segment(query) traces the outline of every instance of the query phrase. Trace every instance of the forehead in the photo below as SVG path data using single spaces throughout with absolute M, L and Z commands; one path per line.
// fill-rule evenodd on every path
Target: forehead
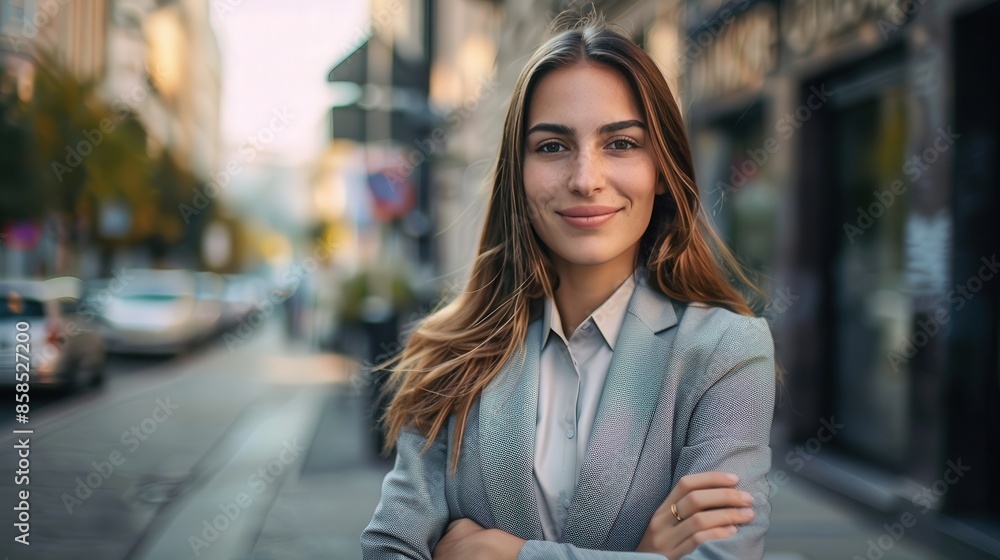
M 642 120 L 642 113 L 629 82 L 620 72 L 606 65 L 593 63 L 582 63 L 558 68 L 548 73 L 539 80 L 528 103 L 526 130 L 539 122 L 568 125 L 579 131 L 589 131 L 607 123 L 633 119 Z

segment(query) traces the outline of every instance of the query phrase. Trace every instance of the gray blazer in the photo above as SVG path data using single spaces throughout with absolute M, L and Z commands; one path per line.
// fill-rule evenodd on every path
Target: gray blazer
M 643 272 L 629 303 L 563 533 L 561 543 L 543 540 L 533 467 L 537 411 L 541 319 L 531 322 L 522 352 L 509 361 L 470 409 L 456 475 L 450 473 L 455 416 L 424 454 L 419 454 L 427 439 L 414 430 L 404 430 L 398 439 L 395 466 L 384 478 L 381 499 L 361 539 L 364 559 L 430 559 L 449 522 L 466 516 L 486 528 L 497 528 L 527 540 L 518 559 L 664 560 L 662 555 L 631 552 L 637 548 L 652 516 L 682 476 L 709 471 L 733 472 L 740 476 L 739 488 L 754 494 L 755 519 L 731 538 L 704 543 L 685 559 L 761 559 L 770 514 L 768 474 L 771 460 L 769 437 L 774 403 L 775 369 L 773 342 L 767 322 L 704 304 L 675 302 L 651 287 Z

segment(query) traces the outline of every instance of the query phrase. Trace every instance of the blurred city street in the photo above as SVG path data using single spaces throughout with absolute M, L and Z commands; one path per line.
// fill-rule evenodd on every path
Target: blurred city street
M 997 0 L 596 0 L 0 0 L 0 399 L 0 559 L 360 559 L 360 534 L 371 519 L 393 459 L 378 457 L 373 391 L 384 379 L 369 367 L 399 355 L 414 327 L 468 287 L 491 205 L 526 203 L 526 178 L 494 176 L 509 103 L 522 68 L 557 19 L 595 11 L 654 60 L 681 114 L 703 219 L 732 251 L 764 298 L 746 290 L 748 313 L 767 319 L 780 372 L 772 432 L 771 517 L 767 560 L 972 560 L 1000 557 L 1000 280 L 1000 115 L 995 53 L 1000 4 Z M 495 238 L 541 240 L 513 213 L 526 235 Z

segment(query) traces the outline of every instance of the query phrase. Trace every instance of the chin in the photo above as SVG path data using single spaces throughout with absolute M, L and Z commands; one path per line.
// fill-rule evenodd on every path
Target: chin
M 602 265 L 612 261 L 622 255 L 618 253 L 613 254 L 608 252 L 583 252 L 578 251 L 560 255 L 562 259 L 571 264 L 579 266 L 591 266 Z
M 603 265 L 622 258 L 639 242 L 638 238 L 633 242 L 629 239 L 617 236 L 606 235 L 602 236 L 561 237 L 554 239 L 549 244 L 543 237 L 543 241 L 549 249 L 553 256 L 569 264 L 577 266 L 594 266 Z

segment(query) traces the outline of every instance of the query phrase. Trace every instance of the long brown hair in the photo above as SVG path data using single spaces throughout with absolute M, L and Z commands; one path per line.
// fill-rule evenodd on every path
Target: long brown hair
M 392 369 L 384 393 L 393 395 L 385 414 L 386 452 L 390 451 L 402 429 L 414 427 L 427 437 L 427 449 L 453 415 L 457 415 L 452 468 L 456 468 L 466 419 L 476 399 L 507 362 L 522 348 L 532 313 L 532 304 L 544 296 L 552 297 L 559 283 L 546 249 L 531 226 L 523 183 L 523 147 L 527 111 L 534 89 L 545 75 L 557 68 L 585 62 L 603 64 L 620 72 L 629 82 L 645 119 L 661 180 L 668 186 L 666 194 L 656 196 L 651 221 L 640 242 L 636 266 L 644 264 L 651 286 L 677 301 L 710 303 L 744 315 L 754 315 L 745 299 L 729 278 L 763 295 L 744 274 L 742 267 L 712 229 L 701 205 L 684 123 L 667 83 L 651 57 L 627 38 L 591 18 L 553 36 L 534 53 L 517 80 L 506 116 L 499 151 L 492 173 L 492 191 L 477 254 L 466 289 L 423 320 L 399 355 L 376 367 Z

